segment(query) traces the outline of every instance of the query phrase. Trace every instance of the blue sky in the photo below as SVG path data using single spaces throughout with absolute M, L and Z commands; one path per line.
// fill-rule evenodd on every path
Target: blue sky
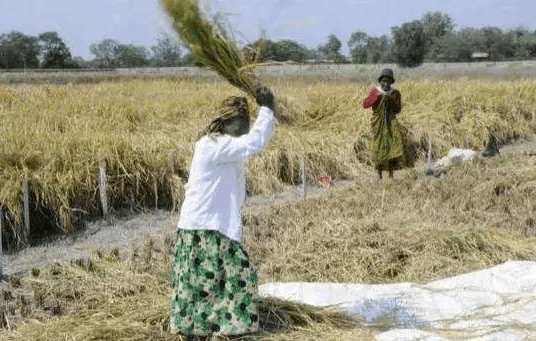
M 250 42 L 259 38 L 263 30 L 271 40 L 294 39 L 311 49 L 326 42 L 329 35 L 334 34 L 342 41 L 344 46 L 352 33 L 359 30 L 373 36 L 390 33 L 390 28 L 420 18 L 428 11 L 439 11 L 451 16 L 458 27 L 475 27 L 496 26 L 506 30 L 520 25 L 536 31 L 536 1 L 527 0 L 341 0 L 200 0 L 201 6 L 210 6 L 211 10 L 224 12 L 240 43 Z M 73 56 L 80 56 L 86 59 L 93 59 L 88 46 L 108 38 L 127 44 L 143 45 L 148 48 L 155 44 L 159 36 L 173 32 L 166 16 L 161 9 L 157 0 L 0 0 L 0 34 L 16 30 L 32 36 L 48 31 L 57 31 L 70 49 Z

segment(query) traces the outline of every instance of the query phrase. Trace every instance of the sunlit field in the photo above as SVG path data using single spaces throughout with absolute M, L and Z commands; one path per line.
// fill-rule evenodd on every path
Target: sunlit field
M 245 245 L 258 268 L 261 284 L 272 281 L 328 281 L 365 283 L 424 282 L 490 266 L 509 260 L 536 260 L 536 156 L 501 154 L 489 160 L 478 160 L 450 170 L 440 177 L 425 177 L 426 157 L 430 140 L 434 161 L 446 155 L 451 147 L 483 149 L 493 135 L 502 145 L 532 136 L 536 129 L 536 78 L 530 75 L 512 77 L 511 68 L 500 71 L 482 68 L 472 77 L 455 69 L 399 70 L 395 85 L 402 92 L 403 108 L 399 119 L 407 129 L 415 167 L 396 172 L 394 180 L 378 183 L 369 154 L 371 112 L 360 105 L 375 80 L 376 68 L 352 69 L 305 70 L 293 75 L 272 68 L 260 74 L 286 108 L 289 120 L 278 124 L 268 148 L 248 163 L 247 186 L 248 195 L 270 195 L 300 184 L 300 161 L 305 160 L 308 184 L 317 185 L 319 177 L 327 176 L 334 182 L 345 180 L 345 186 L 326 187 L 324 194 L 302 202 L 278 203 L 245 212 Z M 6 214 L 3 245 L 15 248 L 22 229 L 21 178 L 27 177 L 35 216 L 51 221 L 68 233 L 74 233 L 78 225 L 102 215 L 99 191 L 99 165 L 106 165 L 109 203 L 113 212 L 128 208 L 141 213 L 156 206 L 175 212 L 181 203 L 194 143 L 200 131 L 217 115 L 216 108 L 225 97 L 241 92 L 213 76 L 122 76 L 109 79 L 15 82 L 0 83 L 0 178 L 0 204 Z M 177 340 L 168 330 L 170 252 L 174 241 L 171 233 L 158 239 L 147 240 L 127 250 L 98 250 L 89 259 L 49 265 L 22 277 L 13 277 L 0 290 L 2 340 Z M 375 332 L 336 314 L 272 301 L 273 314 L 294 314 L 259 340 L 372 340 Z M 250 99 L 252 114 L 257 109 Z

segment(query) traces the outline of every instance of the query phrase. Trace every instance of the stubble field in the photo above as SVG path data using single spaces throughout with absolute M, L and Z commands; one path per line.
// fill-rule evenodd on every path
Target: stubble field
M 431 138 L 433 159 L 440 159 L 452 147 L 482 149 L 493 135 L 502 145 L 531 137 L 536 129 L 536 80 L 531 77 L 511 77 L 511 73 L 470 78 L 463 75 L 442 77 L 441 69 L 428 78 L 402 69 L 396 83 L 404 101 L 400 120 L 408 129 L 416 167 L 395 173 L 395 180 L 377 183 L 368 150 L 371 137 L 369 112 L 360 105 L 373 81 L 375 69 L 364 70 L 362 76 L 335 76 L 331 73 L 298 77 L 271 73 L 263 77 L 288 109 L 291 122 L 278 124 L 275 134 L 267 149 L 248 163 L 247 187 L 250 195 L 270 195 L 299 184 L 300 162 L 305 159 L 308 183 L 316 184 L 321 176 L 347 181 L 344 187 L 328 187 L 323 195 L 300 202 L 271 204 L 256 210 L 245 210 L 245 245 L 258 268 L 260 281 L 327 281 L 373 283 L 412 281 L 422 282 L 458 274 L 514 259 L 536 260 L 536 156 L 503 154 L 488 160 L 480 160 L 455 168 L 438 178 L 424 176 L 426 153 Z M 115 211 L 125 207 L 140 211 L 157 205 L 171 210 L 179 208 L 196 134 L 216 115 L 215 109 L 224 97 L 240 93 L 225 83 L 211 77 L 124 77 L 91 82 L 19 83 L 0 85 L 1 173 L 0 203 L 7 213 L 5 244 L 15 245 L 21 225 L 21 177 L 28 176 L 35 217 L 56 223 L 66 231 L 73 231 L 87 219 L 101 215 L 98 187 L 99 165 L 105 163 L 109 181 L 108 197 Z M 173 237 L 169 234 L 124 250 L 96 250 L 89 259 L 47 265 L 21 278 L 15 276 L 2 288 L 4 321 L 0 325 L 13 330 L 0 333 L 5 339 L 82 340 L 173 340 L 167 329 L 170 254 Z M 311 340 L 371 339 L 374 331 L 347 322 L 344 317 L 293 306 L 285 308 L 301 317 L 286 320 L 286 327 L 259 338 L 266 340 Z M 274 310 L 285 311 L 280 301 Z

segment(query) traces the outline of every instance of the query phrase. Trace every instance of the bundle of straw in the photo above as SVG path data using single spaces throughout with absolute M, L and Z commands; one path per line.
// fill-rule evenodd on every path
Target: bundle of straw
M 231 39 L 226 34 L 215 29 L 200 11 L 197 0 L 161 0 L 164 7 L 172 19 L 174 28 L 179 34 L 181 38 L 189 47 L 200 66 L 211 68 L 233 85 L 241 89 L 251 96 L 254 96 L 255 87 L 258 85 L 252 73 L 248 72 L 247 63 L 244 57 Z
M 197 0 L 161 0 L 163 6 L 172 20 L 173 26 L 179 35 L 182 41 L 188 45 L 197 62 L 200 66 L 210 68 L 226 79 L 230 83 L 255 99 L 255 89 L 263 85 L 255 76 L 252 71 L 254 64 L 249 63 L 229 35 L 213 27 L 200 10 Z M 276 101 L 275 114 L 279 121 L 288 123 L 293 120 L 287 115 L 286 99 L 282 101 Z
M 260 325 L 263 330 L 267 332 L 275 332 L 279 330 L 283 330 L 296 329 L 302 327 L 313 327 L 315 323 L 322 323 L 331 325 L 337 328 L 351 329 L 356 327 L 363 326 L 363 320 L 360 316 L 351 315 L 347 312 L 339 308 L 333 307 L 316 307 L 311 305 L 295 303 L 291 301 L 282 300 L 274 297 L 263 297 L 259 310 L 260 316 Z

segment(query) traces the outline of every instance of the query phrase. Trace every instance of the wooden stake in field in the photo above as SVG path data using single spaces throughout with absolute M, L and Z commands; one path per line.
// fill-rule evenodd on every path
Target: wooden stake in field
M 2 207 L 0 205 L 0 281 L 3 277 L 3 265 L 2 261 L 3 257 L 2 238 L 3 224 L 3 217 L 4 215 Z
M 29 245 L 30 230 L 30 226 L 29 203 L 29 191 L 28 178 L 25 174 L 22 179 L 23 205 L 23 218 L 24 227 L 23 238 L 23 242 L 25 245 Z
M 428 176 L 432 176 L 434 172 L 433 171 L 431 159 L 431 151 L 432 145 L 431 138 L 429 135 L 428 140 L 428 149 L 427 162 L 427 166 L 425 174 Z
M 301 187 L 301 200 L 304 201 L 306 200 L 307 186 L 306 175 L 306 171 L 305 160 L 303 157 L 300 163 L 300 167 Z
M 99 167 L 99 190 L 101 201 L 102 206 L 103 214 L 104 217 L 108 218 L 108 211 L 107 190 L 106 163 L 102 162 Z

